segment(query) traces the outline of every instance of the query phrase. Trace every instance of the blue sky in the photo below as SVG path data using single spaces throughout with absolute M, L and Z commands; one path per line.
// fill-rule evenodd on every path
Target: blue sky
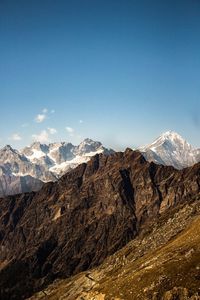
M 133 147 L 149 143 L 161 133 L 170 129 L 178 132 L 195 146 L 200 146 L 200 1 L 194 0 L 132 1 L 124 0 L 73 0 L 69 1 L 33 0 L 0 0 L 0 101 L 1 105 L 0 132 L 0 146 L 11 144 L 18 149 L 38 138 L 43 141 L 70 141 L 76 144 L 86 137 L 99 140 L 108 146 L 118 149 L 128 146 Z

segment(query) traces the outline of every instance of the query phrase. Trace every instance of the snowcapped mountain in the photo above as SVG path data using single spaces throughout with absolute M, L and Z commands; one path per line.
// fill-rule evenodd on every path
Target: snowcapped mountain
M 14 149 L 8 145 L 0 150 L 0 196 L 40 189 L 42 182 L 55 181 L 64 174 L 81 163 L 86 162 L 94 155 L 98 153 L 103 153 L 107 155 L 113 153 L 113 150 L 105 148 L 100 142 L 97 142 L 90 139 L 86 139 L 77 146 L 75 146 L 70 143 L 63 142 L 59 143 L 43 144 L 36 142 L 20 151 Z
M 42 181 L 48 181 L 55 180 L 56 178 L 48 169 L 45 165 L 34 163 L 32 162 L 21 152 L 12 148 L 12 147 L 8 145 L 1 149 L 0 152 L 0 176 L 3 175 L 24 176 L 31 176 L 36 178 Z
M 144 147 L 138 148 L 143 154 L 145 158 L 149 161 L 153 161 L 158 164 L 169 165 L 173 166 L 178 169 L 181 169 L 185 167 L 191 166 L 196 163 L 200 161 L 200 149 L 195 149 L 185 140 L 177 133 L 172 131 L 167 131 L 160 136 L 151 144 Z
M 114 150 L 104 148 L 101 143 L 87 138 L 77 146 L 72 145 L 74 144 L 64 142 L 58 143 L 52 143 L 48 145 L 44 144 L 40 144 L 39 142 L 34 143 L 30 146 L 22 149 L 21 154 L 25 156 L 32 164 L 36 164 L 44 167 L 50 172 L 57 178 L 58 178 L 65 173 L 71 169 L 84 162 L 87 162 L 91 157 L 98 153 L 103 153 L 108 155 L 112 153 Z
M 98 153 L 103 153 L 108 155 L 114 152 L 112 149 L 107 149 L 99 142 L 90 139 L 86 139 L 76 146 L 70 143 L 64 142 L 59 143 L 43 144 L 36 142 L 20 151 L 14 149 L 8 145 L 1 149 L 0 150 L 0 196 L 9 195 L 22 192 L 27 192 L 39 189 L 44 182 L 55 181 L 64 174 L 82 163 L 89 161 L 91 157 Z M 200 149 L 195 149 L 178 134 L 172 131 L 169 131 L 164 133 L 151 144 L 138 149 L 148 161 L 152 161 L 159 164 L 175 166 L 175 168 L 180 169 L 190 166 L 200 161 Z

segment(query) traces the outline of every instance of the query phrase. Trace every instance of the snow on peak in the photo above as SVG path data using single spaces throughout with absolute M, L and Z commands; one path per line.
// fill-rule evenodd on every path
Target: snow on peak
M 101 149 L 103 153 L 103 147 L 101 143 L 97 141 L 93 141 L 92 139 L 87 138 L 85 139 L 77 146 L 75 151 L 76 155 L 80 155 L 85 154 L 91 152 L 95 152 Z
M 93 140 L 89 138 L 85 138 L 82 142 L 82 144 L 91 144 L 95 142 Z
M 30 148 L 32 150 L 42 151 L 43 152 L 47 152 L 49 147 L 48 145 L 40 143 L 41 142 L 35 142 L 33 143 L 32 143 L 30 147 L 27 148 Z
M 167 131 L 159 136 L 156 140 L 154 140 L 152 144 L 146 146 L 141 148 L 143 150 L 148 149 L 150 149 L 155 152 L 161 147 L 168 148 L 169 151 L 171 148 L 172 151 L 178 148 L 181 149 L 182 149 L 182 151 L 188 150 L 192 150 L 193 149 L 191 145 L 177 133 L 173 131 Z
M 173 131 L 167 131 L 159 136 L 152 144 L 146 146 L 138 149 L 143 153 L 147 160 L 152 161 L 159 163 L 173 166 L 179 169 L 192 165 L 196 162 L 196 150 L 183 138 L 177 133 Z
M 87 138 L 83 140 L 79 145 L 79 147 L 82 147 L 86 145 L 96 147 L 98 147 L 102 145 L 101 142 L 92 140 L 92 139 Z
M 86 138 L 80 144 L 76 146 L 68 142 L 58 142 L 48 144 L 48 145 L 37 142 L 34 143 L 30 146 L 22 149 L 21 153 L 23 153 L 31 163 L 39 165 L 43 167 L 47 170 L 51 172 L 56 176 L 60 176 L 60 175 L 65 173 L 65 172 L 81 163 L 86 162 L 94 155 L 98 153 L 104 153 L 107 155 L 111 153 L 111 150 L 104 148 L 100 142 L 93 141 L 92 139 Z
M 182 138 L 182 136 L 177 133 L 173 131 L 168 131 L 164 133 L 159 137 L 164 140 L 169 140 L 174 142 L 187 143 L 189 145 L 186 141 L 186 140 Z

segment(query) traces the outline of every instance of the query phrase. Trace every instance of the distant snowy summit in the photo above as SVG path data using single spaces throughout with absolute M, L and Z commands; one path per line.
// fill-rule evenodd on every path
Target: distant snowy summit
M 88 138 L 81 142 L 78 146 L 74 146 L 73 144 L 65 142 L 57 143 L 52 143 L 47 145 L 45 144 L 41 144 L 38 142 L 33 143 L 32 145 L 21 150 L 21 152 L 31 163 L 43 166 L 49 171 L 57 178 L 64 174 L 71 169 L 82 163 L 86 162 L 93 156 L 99 153 L 110 154 L 114 152 L 112 149 L 108 149 L 103 146 L 100 142 L 92 140 Z
M 76 146 L 71 143 L 63 142 L 59 143 L 43 144 L 36 142 L 20 151 L 13 149 L 9 144 L 0 150 L 0 196 L 9 195 L 23 192 L 36 191 L 41 188 L 44 182 L 55 181 L 64 174 L 77 166 L 90 160 L 90 158 L 96 154 L 101 153 L 109 155 L 115 152 L 111 149 L 107 149 L 101 143 L 87 138 L 78 145 Z M 148 161 L 152 161 L 158 164 L 170 165 L 178 169 L 190 166 L 200 161 L 200 149 L 195 149 L 177 133 L 172 131 L 167 131 L 155 140 L 152 144 L 138 148 Z
M 64 174 L 80 164 L 88 161 L 93 156 L 98 153 L 102 153 L 108 155 L 114 152 L 112 149 L 107 149 L 99 142 L 87 138 L 77 146 L 67 142 L 53 143 L 47 145 L 36 142 L 29 146 L 19 151 L 12 148 L 9 144 L 0 150 L 0 196 L 9 195 L 22 192 L 27 192 L 37 190 L 40 188 L 43 182 L 55 181 Z
M 200 161 L 200 149 L 195 149 L 184 139 L 177 133 L 172 131 L 167 131 L 159 136 L 152 144 L 137 149 L 140 150 L 148 161 L 152 161 L 156 163 L 176 167 L 174 168 L 180 169 L 191 166 Z

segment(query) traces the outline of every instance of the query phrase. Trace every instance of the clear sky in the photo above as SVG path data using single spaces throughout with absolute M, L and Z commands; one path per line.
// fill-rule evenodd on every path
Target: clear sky
M 200 146 L 200 0 L 194 0 L 95 0 L 0 0 L 0 146 L 10 144 L 17 148 L 31 143 L 34 139 L 44 141 L 70 141 L 76 144 L 86 137 L 99 140 L 107 146 L 119 149 L 128 146 L 133 147 L 149 143 L 161 133 L 168 130 L 176 131 L 195 146 Z

